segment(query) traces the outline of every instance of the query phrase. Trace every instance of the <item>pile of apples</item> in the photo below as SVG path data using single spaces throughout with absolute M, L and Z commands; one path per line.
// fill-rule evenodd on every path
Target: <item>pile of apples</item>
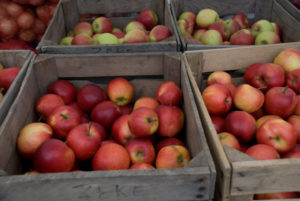
M 245 14 L 241 13 L 234 16 L 230 19 L 221 19 L 216 11 L 212 9 L 207 8 L 199 11 L 197 15 L 190 11 L 183 12 L 179 17 L 177 23 L 180 31 L 185 40 L 190 40 L 200 44 L 209 45 L 253 45 L 272 44 L 281 43 L 280 39 L 281 33 L 280 28 L 277 24 L 264 19 L 260 20 L 256 22 L 250 27 L 249 20 Z
M 69 32 L 67 37 L 62 38 L 59 45 L 81 45 L 104 44 L 114 44 L 131 43 L 154 42 L 158 42 L 166 39 L 172 35 L 170 29 L 166 26 L 162 25 L 158 25 L 158 19 L 157 15 L 154 11 L 150 9 L 146 9 L 141 12 L 138 17 L 137 21 L 131 21 L 125 26 L 123 31 L 119 28 L 114 27 L 109 18 L 105 17 L 98 17 L 91 22 L 93 23 L 84 22 L 80 22 L 75 26 L 73 30 Z
M 57 3 L 60 1 L 58 0 L 15 0 L 11 1 L 0 1 L 0 41 L 4 42 L 11 39 L 20 40 L 25 42 L 30 45 L 37 43 L 40 41 L 55 11 Z
M 4 67 L 0 62 L 0 102 L 1 102 L 5 94 L 8 90 L 10 86 L 13 82 L 21 69 L 20 67 L 10 67 L 4 68 Z
M 205 104 L 219 137 L 220 141 L 223 146 L 228 146 L 245 153 L 258 160 L 267 160 L 283 158 L 300 158 L 300 51 L 298 50 L 289 48 L 282 51 L 276 56 L 273 63 L 255 63 L 249 66 L 243 74 L 245 83 L 235 86 L 232 79 L 231 75 L 224 71 L 216 71 L 210 74 L 207 79 L 207 87 L 203 90 L 202 95 Z M 295 192 L 292 196 L 298 196 Z M 259 196 L 263 199 L 263 194 Z
M 106 90 L 95 84 L 86 84 L 77 91 L 74 85 L 66 80 L 58 80 L 49 85 L 47 94 L 43 95 L 36 101 L 35 110 L 43 121 L 30 123 L 21 129 L 17 141 L 17 147 L 21 156 L 33 162 L 33 171 L 27 172 L 31 174 L 53 172 L 82 171 L 81 165 L 89 166 L 88 170 L 152 169 L 157 168 L 174 168 L 183 167 L 190 161 L 190 153 L 182 141 L 177 138 L 181 132 L 184 125 L 184 114 L 180 107 L 183 98 L 181 89 L 172 81 L 163 82 L 157 89 L 156 98 L 148 97 L 139 97 L 134 104 L 130 105 L 134 97 L 133 85 L 127 80 L 123 78 L 114 78 L 108 83 Z

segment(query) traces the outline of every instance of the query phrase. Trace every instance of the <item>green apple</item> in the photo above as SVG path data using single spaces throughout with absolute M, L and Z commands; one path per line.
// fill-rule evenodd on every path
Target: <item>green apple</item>
M 63 45 L 67 46 L 68 45 L 72 45 L 72 43 L 73 37 L 69 36 L 65 37 L 63 37 L 60 42 L 59 45 Z
M 251 32 L 253 36 L 253 37 L 257 37 L 260 33 L 267 31 L 274 31 L 272 24 L 267 20 L 260 20 L 256 22 L 251 26 Z
M 217 12 L 215 10 L 207 8 L 208 9 L 203 9 L 199 11 L 196 17 L 196 21 L 197 25 L 201 28 L 207 28 L 212 24 L 219 21 L 219 16 Z
M 276 33 L 272 31 L 266 31 L 261 33 L 256 37 L 255 41 L 255 45 L 272 44 L 280 43 L 280 39 L 277 33 Z
M 119 39 L 117 37 L 110 33 L 104 33 L 102 34 L 101 34 L 96 38 L 97 42 L 97 44 L 119 44 Z
M 223 42 L 221 34 L 218 31 L 214 30 L 209 30 L 207 31 L 202 35 L 201 40 L 203 43 L 203 44 L 208 45 L 221 45 Z

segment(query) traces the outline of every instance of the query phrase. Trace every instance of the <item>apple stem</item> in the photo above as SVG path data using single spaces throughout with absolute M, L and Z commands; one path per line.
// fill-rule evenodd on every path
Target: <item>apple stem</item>
M 41 121 L 43 118 L 43 116 L 39 116 L 38 120 L 37 121 L 37 122 L 41 122 Z
M 149 118 L 148 116 L 147 121 L 148 123 L 152 123 L 158 121 L 154 118 Z
M 67 114 L 60 114 L 60 116 L 64 119 L 68 119 L 69 117 L 69 115 Z
M 184 160 L 182 156 L 178 156 L 180 157 L 177 157 L 177 161 L 180 165 L 181 164 L 185 161 Z
M 285 86 L 282 92 L 284 94 L 285 94 L 288 88 L 288 86 Z
M 90 130 L 92 125 L 92 122 L 90 120 L 89 125 L 87 135 L 90 136 L 91 136 Z

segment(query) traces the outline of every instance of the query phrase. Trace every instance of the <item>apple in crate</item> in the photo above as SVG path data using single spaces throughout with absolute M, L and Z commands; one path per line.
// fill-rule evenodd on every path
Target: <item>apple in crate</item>
M 300 95 L 297 95 L 297 104 L 295 108 L 294 113 L 296 115 L 300 115 Z
M 79 34 L 84 33 L 91 37 L 93 34 L 93 28 L 91 24 L 87 22 L 81 22 L 77 24 L 76 24 L 73 30 L 75 35 L 75 36 Z
M 211 116 L 211 120 L 215 128 L 217 133 L 219 133 L 224 132 L 225 126 L 225 119 L 219 116 Z
M 73 45 L 89 45 L 93 43 L 93 39 L 89 36 L 83 33 L 79 34 L 73 37 L 72 44 Z
M 208 29 L 210 30 L 214 30 L 218 31 L 221 35 L 222 36 L 222 40 L 224 41 L 228 40 L 231 34 L 230 31 L 229 27 L 225 25 L 226 24 L 222 21 L 218 21 L 220 22 L 216 22 L 210 25 Z
M 227 146 L 233 148 L 237 150 L 240 150 L 240 144 L 238 140 L 233 134 L 226 132 L 222 132 L 218 134 L 219 139 L 221 143 L 223 146 Z
M 172 35 L 172 34 L 169 28 L 163 25 L 156 25 L 150 32 L 150 41 L 153 42 L 158 42 L 166 39 Z
M 274 23 L 275 22 L 271 22 L 271 24 L 275 33 L 277 33 L 277 34 L 280 38 L 281 34 L 281 30 L 278 24 Z
M 239 29 L 244 29 L 248 28 L 250 24 L 249 21 L 248 17 L 244 14 L 242 13 L 241 13 L 234 15 L 232 18 L 232 20 L 236 21 L 238 23 L 239 27 Z
M 219 84 L 224 85 L 233 84 L 232 78 L 230 74 L 224 71 L 215 71 L 213 72 L 208 76 L 207 81 L 207 86 L 209 86 L 213 84 Z
M 184 146 L 184 143 L 177 138 L 173 137 L 168 137 L 166 138 L 165 138 L 157 142 L 155 146 L 155 149 L 157 153 L 164 147 L 171 145 L 180 145 Z
M 132 84 L 127 80 L 123 78 L 113 78 L 108 84 L 106 89 L 109 99 L 115 103 L 119 106 L 121 106 L 128 105 L 131 101 L 133 98 L 134 94 L 134 90 Z
M 149 108 L 145 107 L 141 107 L 133 111 L 130 115 L 128 121 L 129 127 L 131 131 L 135 136 L 140 137 L 144 137 L 153 135 L 157 130 L 159 125 L 159 121 L 158 116 L 154 109 Z
M 48 86 L 48 90 L 47 88 L 48 93 L 53 93 L 61 97 L 62 97 L 63 100 L 65 104 L 69 104 L 75 100 L 76 94 L 76 89 L 74 85 L 70 82 L 66 80 L 57 80 Z
M 39 98 L 35 104 L 35 111 L 46 120 L 46 119 L 57 107 L 65 105 L 63 99 L 59 96 L 55 94 L 45 94 Z
M 298 95 L 300 92 L 300 69 L 296 69 L 296 70 L 291 71 L 286 74 L 286 82 L 287 86 L 294 90 Z
M 109 143 L 102 144 L 95 154 L 92 160 L 92 166 L 93 170 L 115 170 L 128 169 L 130 165 L 130 158 L 128 153 L 126 149 L 122 146 L 116 143 L 112 142 L 107 142 Z
M 118 119 L 117 118 L 114 122 L 112 126 L 111 134 L 114 139 L 119 143 L 124 145 L 130 141 L 131 139 L 135 138 L 135 137 L 129 128 L 128 122 L 129 116 L 129 114 L 128 114 L 120 116 Z
M 253 45 L 254 41 L 254 39 L 250 31 L 246 29 L 241 29 L 243 30 L 240 30 L 232 34 L 232 36 L 230 38 L 230 44 L 233 45 Z
M 262 124 L 260 128 L 257 130 L 256 137 L 257 142 L 261 144 L 266 144 L 271 146 L 275 148 L 280 154 L 285 153 L 286 153 L 292 150 L 296 144 L 297 140 L 297 136 L 296 131 L 291 124 L 286 121 L 282 119 L 271 119 Z
M 134 110 L 135 110 L 141 107 L 147 107 L 151 108 L 155 110 L 159 105 L 159 102 L 155 99 L 151 97 L 142 97 L 138 99 L 137 99 L 134 104 L 133 109 Z
M 41 144 L 43 143 L 52 137 L 53 131 L 51 127 L 48 124 L 40 122 L 35 122 L 28 124 L 24 127 L 21 130 L 17 139 L 17 147 L 19 152 L 23 157 L 28 158 L 33 158 L 34 154 Z
M 154 162 L 155 158 L 155 151 L 154 147 L 152 143 L 149 139 L 136 138 L 131 140 L 125 145 L 125 147 L 129 154 L 131 161 L 132 164 L 137 163 L 146 163 L 151 164 Z
M 256 38 L 260 33 L 264 32 L 269 31 L 273 32 L 274 30 L 272 24 L 267 20 L 262 20 L 264 19 L 260 20 L 254 23 L 251 27 L 251 31 L 252 35 Z
M 224 21 L 225 26 L 226 26 L 229 31 L 230 35 L 229 33 L 230 36 L 239 30 L 239 24 L 235 21 L 231 19 L 228 19 Z
M 255 43 L 255 45 L 261 45 L 270 44 L 274 44 L 281 43 L 280 38 L 277 33 L 276 33 L 272 31 L 265 31 L 261 33 L 260 33 L 256 36 Z
M 274 62 L 274 63 L 279 65 L 283 68 L 285 72 L 289 72 L 298 69 L 300 69 L 300 51 L 295 49 L 289 48 L 283 50 L 275 57 Z
M 133 30 L 127 33 L 126 34 L 124 37 L 124 43 L 139 43 L 148 42 L 149 40 L 148 36 L 146 35 L 145 31 L 137 29 L 135 30 Z
M 99 147 L 102 140 L 106 138 L 107 134 L 105 128 L 101 125 L 95 122 L 91 122 L 89 123 L 84 123 L 79 125 L 75 127 L 69 132 L 67 137 L 66 140 L 68 146 L 74 151 L 77 160 L 87 160 L 93 157 L 94 153 L 95 154 Z
M 156 26 L 158 22 L 158 18 L 156 13 L 152 10 L 151 9 L 148 9 L 144 10 L 140 13 L 138 17 L 138 21 L 143 24 L 146 28 L 147 30 L 151 30 L 154 26 Z
M 135 170 L 138 169 L 145 169 L 143 170 L 148 169 L 155 169 L 153 166 L 147 163 L 136 163 L 132 165 L 129 169 Z
M 218 31 L 214 30 L 208 30 L 202 35 L 201 40 L 202 43 L 203 41 L 203 44 L 208 45 L 221 45 L 223 41 L 222 38 L 222 36 Z
M 296 132 L 297 136 L 297 142 L 300 143 L 300 116 L 298 115 L 290 115 L 292 116 L 288 117 L 287 121 L 293 126 Z
M 279 200 L 283 199 L 283 200 L 291 198 L 295 198 L 299 198 L 299 197 L 296 192 L 281 192 L 277 193 L 272 193 L 256 194 L 254 195 L 254 199 L 257 200 Z M 290 199 L 292 200 L 294 199 Z
M 193 12 L 189 11 L 186 11 L 182 13 L 181 14 L 178 19 L 180 20 L 184 19 L 187 20 L 189 25 L 188 26 L 188 32 L 191 33 L 193 32 L 196 21 L 196 16 Z
M 126 106 L 121 106 L 119 107 L 122 115 L 129 114 L 131 113 L 133 109 L 131 105 L 124 105 Z
M 273 119 L 283 119 L 279 116 L 275 115 L 265 115 L 263 116 L 258 119 L 257 119 L 256 123 L 256 127 L 257 129 L 260 128 L 262 124 L 268 120 Z
M 2 88 L 5 90 L 2 92 L 6 93 L 8 90 L 10 86 L 13 82 L 17 76 L 19 72 L 22 69 L 19 67 L 9 67 L 11 68 L 6 68 L 0 71 L 0 88 Z
M 104 17 L 99 17 L 95 19 L 94 19 L 92 23 L 92 26 L 94 33 L 111 33 L 113 29 L 113 26 L 111 22 L 108 18 Z
M 14 19 L 12 18 L 6 17 L 2 17 L 4 18 L 0 18 L 0 37 L 2 40 L 6 40 L 16 37 L 18 33 L 18 25 Z
M 180 32 L 181 33 L 183 37 L 190 36 L 192 33 L 190 29 L 190 25 L 188 21 L 189 20 L 183 19 L 181 19 L 177 21 L 177 24 L 179 28 Z
M 206 31 L 206 29 L 200 29 L 196 30 L 193 34 L 193 38 L 199 41 L 201 41 L 201 39 L 203 35 Z
M 138 21 L 132 21 L 128 23 L 125 27 L 125 32 L 126 34 L 133 30 L 137 30 L 135 29 L 142 30 L 146 30 L 145 26 L 140 22 Z
M 34 169 L 41 173 L 62 172 L 66 172 L 71 171 L 75 163 L 75 155 L 71 148 L 70 148 L 63 142 L 57 139 L 50 139 L 46 141 L 37 149 L 37 150 L 34 156 L 33 162 L 34 164 Z
M 248 148 L 245 153 L 254 158 L 258 160 L 264 160 L 279 159 L 280 157 L 279 153 L 271 146 L 264 144 L 257 144 Z
M 95 40 L 96 42 L 96 44 L 119 44 L 120 42 L 118 38 L 113 34 L 109 33 L 103 33 L 99 35 L 98 35 Z
M 191 157 L 189 152 L 185 146 L 177 145 L 171 145 L 164 147 L 159 151 L 157 155 L 155 165 L 156 163 L 156 168 L 178 168 L 183 167 L 188 164 L 189 160 L 190 162 Z
M 163 83 L 157 88 L 156 95 L 156 97 L 161 104 L 166 105 L 172 105 L 177 106 L 181 104 L 182 102 L 182 92 L 180 88 L 173 82 L 172 81 L 168 81 Z
M 207 28 L 212 24 L 219 21 L 219 16 L 217 12 L 215 10 L 207 8 L 208 9 L 203 9 L 199 11 L 196 17 L 196 21 L 197 25 L 201 28 Z
M 72 45 L 72 41 L 74 37 L 72 36 L 65 36 L 67 37 L 63 37 L 60 42 L 59 45 L 63 45 L 67 46 L 68 45 Z

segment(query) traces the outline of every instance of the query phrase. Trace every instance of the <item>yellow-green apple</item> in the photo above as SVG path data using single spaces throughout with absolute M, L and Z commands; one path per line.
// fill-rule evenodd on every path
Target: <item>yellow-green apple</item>
M 47 122 L 52 128 L 54 130 L 55 136 L 61 139 L 65 139 L 70 130 L 75 127 L 81 123 L 81 120 L 80 113 L 76 110 L 69 106 L 65 105 L 58 107 L 51 112 L 47 119 Z
M 199 29 L 197 30 L 193 33 L 193 37 L 197 40 L 201 41 L 202 34 L 203 35 L 206 31 L 206 29 Z
M 184 115 L 182 111 L 179 107 L 175 106 L 174 106 L 161 105 L 156 108 L 156 111 L 158 115 L 159 122 L 159 126 L 157 132 L 158 135 L 164 137 L 173 137 L 177 135 L 182 129 L 184 124 Z
M 46 120 L 46 119 L 56 108 L 60 106 L 65 105 L 63 99 L 59 96 L 55 94 L 45 94 L 39 98 L 35 104 L 35 111 Z
M 275 22 L 271 22 L 271 24 L 275 33 L 277 33 L 277 34 L 280 38 L 281 34 L 281 30 L 278 24 L 274 23 Z
M 91 120 L 96 122 L 100 124 L 106 128 L 108 130 L 110 130 L 112 126 L 114 121 L 120 116 L 121 116 L 121 112 L 119 107 L 114 102 L 110 101 L 104 101 L 99 103 L 92 109 L 91 114 Z
M 252 35 L 256 38 L 258 34 L 259 34 L 266 31 L 274 31 L 272 24 L 267 20 L 261 19 L 263 20 L 256 21 L 251 27 L 251 31 Z
M 221 34 L 218 31 L 214 30 L 208 30 L 202 35 L 201 40 L 201 42 L 206 45 L 221 45 L 223 41 L 222 38 Z
M 75 36 L 74 37 L 72 41 L 72 45 L 89 45 L 93 43 L 93 39 L 89 36 L 83 33 L 82 33 L 80 34 L 79 34 Z
M 300 116 L 296 115 L 290 115 L 292 116 L 288 117 L 287 121 L 293 126 L 296 132 L 297 136 L 297 142 L 300 143 Z
M 267 91 L 265 95 L 265 99 L 264 108 L 267 113 L 273 115 L 277 115 L 283 118 L 285 118 L 292 114 L 297 104 L 297 97 L 295 92 L 291 89 L 286 86 L 287 87 L 274 87 Z
M 119 143 L 124 145 L 130 141 L 131 139 L 135 138 L 135 136 L 131 131 L 128 124 L 129 114 L 128 114 L 120 116 L 118 119 L 117 118 L 114 122 L 112 126 L 111 133 L 112 137 Z
M 137 21 L 132 21 L 128 23 L 125 27 L 125 32 L 126 34 L 133 30 L 137 30 L 135 29 L 142 30 L 146 30 L 145 27 L 141 22 Z
M 166 39 L 172 35 L 171 31 L 170 30 L 167 26 L 161 25 L 156 25 L 150 32 L 150 41 L 153 42 L 158 42 Z
M 225 131 L 230 133 L 234 135 L 242 142 L 249 142 L 255 138 L 256 126 L 256 122 L 253 116 L 248 113 L 244 111 L 231 111 L 225 118 Z
M 119 44 L 119 40 L 114 34 L 108 33 L 104 33 L 100 34 L 99 36 L 97 36 L 96 40 L 97 44 Z
M 177 138 L 172 137 L 168 137 L 163 139 L 162 139 L 155 144 L 155 149 L 157 153 L 164 147 L 166 146 L 173 145 L 180 145 L 184 146 L 184 143 Z
M 183 97 L 182 96 L 182 92 L 180 88 L 172 81 L 165 81 L 167 82 L 163 82 L 157 89 L 156 93 L 156 97 L 159 102 L 164 105 L 172 105 L 177 106 L 181 104 L 182 102 Z
M 140 169 L 145 169 L 143 170 L 148 169 L 155 169 L 153 166 L 147 163 L 136 163 L 132 165 L 129 169 L 133 169 L 131 170 L 135 169 L 133 170 Z
M 187 20 L 189 25 L 188 26 L 188 32 L 191 34 L 193 32 L 196 21 L 196 16 L 193 12 L 189 11 L 186 11 L 184 12 L 180 15 L 178 19 L 180 20 L 183 19 Z
M 87 160 L 93 157 L 94 153 L 95 154 L 99 147 L 101 142 L 104 138 L 103 137 L 107 135 L 106 132 L 105 128 L 101 125 L 95 122 L 91 122 L 87 123 L 84 123 L 77 126 L 72 129 L 68 134 L 66 140 L 67 145 L 73 150 L 77 160 Z
M 137 99 L 134 104 L 133 109 L 134 110 L 135 110 L 141 107 L 147 107 L 151 108 L 155 110 L 159 105 L 159 103 L 155 98 L 149 97 L 142 97 L 138 99 Z
M 232 104 L 232 98 L 229 89 L 224 86 L 220 84 L 213 84 L 204 89 L 202 93 L 202 97 L 208 111 L 210 115 L 223 115 L 227 113 L 231 108 Z
M 287 72 L 286 77 L 286 85 L 292 89 L 298 94 L 300 93 L 300 69 L 298 69 L 291 71 Z
M 297 95 L 297 103 L 293 114 L 298 115 L 300 115 L 300 95 Z
M 132 84 L 127 80 L 123 78 L 119 77 L 120 78 L 115 78 L 110 81 L 109 82 L 106 89 L 109 99 L 115 103 L 119 106 L 121 106 L 128 105 L 131 101 L 133 98 L 134 94 L 134 90 Z
M 256 139 L 259 144 L 266 144 L 271 146 L 277 150 L 280 154 L 290 152 L 296 144 L 297 140 L 297 136 L 296 131 L 292 125 L 286 121 L 282 119 L 271 119 L 266 121 L 265 121 L 257 131 L 256 135 Z
M 270 119 L 283 119 L 279 116 L 275 115 L 265 115 L 256 120 L 256 129 L 260 128 L 262 124 L 266 121 Z
M 60 140 L 56 139 L 49 139 L 39 146 L 39 147 L 34 155 L 33 163 L 34 165 L 34 169 L 39 172 L 41 173 L 62 172 L 66 172 L 71 171 L 75 163 L 75 155 L 71 148 L 68 147 L 65 143 Z
M 112 29 L 112 33 L 123 33 L 121 29 L 116 27 L 115 27 Z
M 212 24 L 219 21 L 219 17 L 218 13 L 215 10 L 207 8 L 199 11 L 196 17 L 196 21 L 197 25 L 201 28 L 207 28 Z
M 255 88 L 248 84 L 240 84 L 236 89 L 233 98 L 234 105 L 239 109 L 245 111 L 249 113 L 252 113 L 258 110 L 263 106 L 264 102 L 264 95 L 259 89 Z
M 111 22 L 108 18 L 104 17 L 99 17 L 95 19 L 94 19 L 92 23 L 92 26 L 94 33 L 111 33 L 113 29 L 113 26 Z
M 220 116 L 211 116 L 211 120 L 218 134 L 219 133 L 224 132 L 225 128 L 225 119 Z
M 158 18 L 156 13 L 152 10 L 151 9 L 148 9 L 144 10 L 140 13 L 138 17 L 138 21 L 142 23 L 146 28 L 147 30 L 151 30 L 154 26 L 156 26 L 158 22 Z
M 149 40 L 146 34 L 143 30 L 135 29 L 137 30 L 133 30 L 127 33 L 126 34 L 124 37 L 124 43 L 139 43 L 148 42 Z
M 210 74 L 207 79 L 207 86 L 214 84 L 219 84 L 224 85 L 233 84 L 232 78 L 230 74 L 224 71 L 215 71 L 211 73 Z
M 98 34 L 95 34 L 92 36 L 93 44 L 96 44 L 94 45 L 98 44 L 97 38 L 100 34 L 101 33 L 96 33 Z
M 153 164 L 153 163 L 155 159 L 155 151 L 154 147 L 152 143 L 149 139 L 136 138 L 131 140 L 125 145 L 125 147 L 129 154 L 130 158 L 132 164 L 137 163 L 144 163 Z
M 155 165 L 156 163 L 156 168 L 177 168 L 184 167 L 189 162 L 191 158 L 189 152 L 185 146 L 179 145 L 170 145 L 164 147 L 159 151 L 157 155 Z
M 102 144 L 98 150 L 95 154 L 92 160 L 92 166 L 93 170 L 117 170 L 128 169 L 130 165 L 130 159 L 129 155 L 127 151 L 123 146 L 113 142 L 107 142 L 109 143 Z
M 218 135 L 220 142 L 223 146 L 227 146 L 233 148 L 237 150 L 240 150 L 240 144 L 238 140 L 233 134 L 226 132 L 222 132 L 218 134 Z
M 189 20 L 183 19 L 178 20 L 177 22 L 179 29 L 179 30 L 183 37 L 189 36 L 193 33 L 191 31 L 190 33 L 189 27 L 190 29 L 190 25 L 188 21 Z
M 135 136 L 140 137 L 144 137 L 152 135 L 157 131 L 159 125 L 159 121 L 158 116 L 154 109 L 153 109 L 146 107 L 142 107 L 133 111 L 130 115 L 128 121 L 129 126 L 130 130 Z
M 254 158 L 258 160 L 264 160 L 279 159 L 280 157 L 279 153 L 273 147 L 269 145 L 263 144 L 255 144 L 247 149 L 245 153 Z
M 78 22 L 80 23 L 76 24 L 73 30 L 75 36 L 79 34 L 84 33 L 90 36 L 94 35 L 93 34 L 93 28 L 91 24 L 87 22 Z
M 59 45 L 63 45 L 67 46 L 68 45 L 72 45 L 72 43 L 73 37 L 71 36 L 65 36 L 67 37 L 63 37 L 59 43 Z
M 62 97 L 63 100 L 65 104 L 69 104 L 75 100 L 76 94 L 76 89 L 74 85 L 69 81 L 65 80 L 57 80 L 50 84 L 47 89 L 48 93 L 53 93 L 61 97 Z
M 218 31 L 221 35 L 222 36 L 222 40 L 224 41 L 228 40 L 231 33 L 230 34 L 230 30 L 228 26 L 227 27 L 223 21 L 218 21 L 220 22 L 216 22 L 210 25 L 208 29 L 210 30 L 214 30 Z
M 300 69 L 300 51 L 295 49 L 289 48 L 283 50 L 275 57 L 274 62 L 274 63 L 279 65 L 283 68 L 285 72 L 288 72 L 293 70 Z
M 239 27 L 239 29 L 244 29 L 248 28 L 250 24 L 249 21 L 248 17 L 244 14 L 242 13 L 241 13 L 234 15 L 232 18 L 232 20 L 236 21 L 238 23 Z
M 256 36 L 255 41 L 255 45 L 259 45 L 272 44 L 276 44 L 281 42 L 280 39 L 280 38 L 277 33 L 276 33 L 272 31 L 265 31 L 260 33 Z
M 225 25 L 229 31 L 229 36 L 231 36 L 231 35 L 239 30 L 239 24 L 235 21 L 231 19 L 226 19 L 224 22 Z
M 77 100 L 78 104 L 80 107 L 84 112 L 88 112 L 97 104 L 103 101 L 107 100 L 107 96 L 104 90 L 100 87 L 94 84 L 87 84 L 80 88 L 77 94 Z
M 232 36 L 230 38 L 230 44 L 233 45 L 252 45 L 254 43 L 254 39 L 251 33 L 248 29 L 242 29 L 232 34 Z
M 293 198 L 298 198 L 298 196 L 296 192 L 280 192 L 278 193 L 272 193 L 256 194 L 254 195 L 254 199 L 257 200 L 276 200 Z
M 21 68 L 19 67 L 8 67 L 10 68 L 6 68 L 0 71 L 0 88 L 1 88 L 5 89 L 3 91 L 5 94 L 8 90 L 10 86 L 13 82 L 17 76 Z
M 40 122 L 35 122 L 28 124 L 24 127 L 21 130 L 18 136 L 17 141 L 17 147 L 19 152 L 23 157 L 28 158 L 33 158 L 34 154 L 40 145 L 52 137 L 53 131 L 51 127 L 48 124 Z

